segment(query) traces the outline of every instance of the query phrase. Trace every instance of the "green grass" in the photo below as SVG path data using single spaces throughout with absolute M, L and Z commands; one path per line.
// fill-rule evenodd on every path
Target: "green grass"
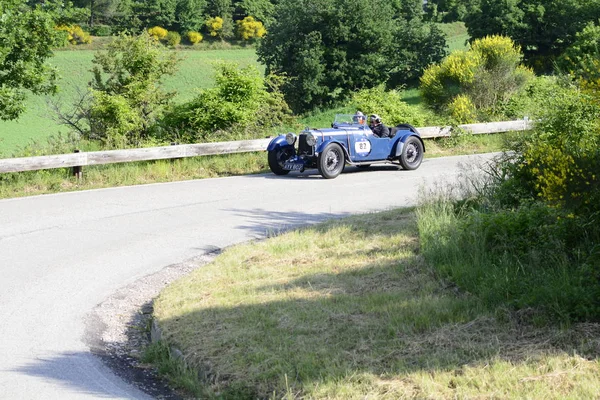
M 167 287 L 155 302 L 155 315 L 167 341 L 182 350 L 188 366 L 197 370 L 205 379 L 197 384 L 207 397 L 240 399 L 263 398 L 315 399 L 478 398 L 539 398 L 554 399 L 594 397 L 600 390 L 600 365 L 597 361 L 599 326 L 581 325 L 567 330 L 533 325 L 530 313 L 511 313 L 503 309 L 485 311 L 477 297 L 460 291 L 434 274 L 419 254 L 420 243 L 414 214 L 408 210 L 393 210 L 332 221 L 262 241 L 230 248 L 208 265 Z
M 182 57 L 177 74 L 164 80 L 164 86 L 166 90 L 176 90 L 178 94 L 174 101 L 182 102 L 191 99 L 198 89 L 210 87 L 214 85 L 212 62 L 219 60 L 238 62 L 242 67 L 251 64 L 263 69 L 258 63 L 254 48 L 230 50 L 190 50 L 177 52 Z M 0 121 L 0 157 L 10 157 L 13 153 L 33 140 L 42 142 L 50 136 L 68 132 L 68 128 L 59 126 L 53 118 L 53 113 L 47 105 L 47 98 L 43 96 L 30 96 L 27 105 L 27 110 L 18 121 Z M 92 76 L 90 71 L 93 66 L 92 59 L 96 51 L 88 50 L 66 51 L 56 51 L 50 63 L 58 68 L 60 73 L 59 88 L 59 94 L 52 99 L 61 102 L 65 108 L 69 106 L 77 96 L 77 88 L 85 89 Z
M 440 29 L 445 33 L 447 37 L 448 47 L 449 53 L 457 50 L 466 50 L 468 47 L 466 43 L 470 37 L 467 32 L 467 28 L 463 22 L 454 22 L 452 23 L 447 23 L 437 24 Z

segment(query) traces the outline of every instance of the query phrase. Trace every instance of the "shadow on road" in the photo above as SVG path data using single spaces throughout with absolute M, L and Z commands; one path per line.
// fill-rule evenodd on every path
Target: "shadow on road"
M 246 210 L 229 208 L 224 210 L 242 218 L 250 223 L 236 226 L 236 228 L 245 230 L 257 236 L 265 236 L 270 237 L 295 228 L 320 222 L 329 219 L 336 219 L 351 215 L 349 213 L 314 213 L 269 211 L 261 209 Z

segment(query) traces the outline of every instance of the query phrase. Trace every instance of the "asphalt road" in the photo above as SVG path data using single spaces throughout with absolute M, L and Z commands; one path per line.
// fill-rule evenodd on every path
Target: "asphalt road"
M 420 187 L 445 184 L 455 180 L 464 165 L 480 164 L 487 156 L 428 159 L 415 171 L 400 171 L 390 166 L 377 166 L 363 171 L 350 167 L 335 180 L 325 180 L 318 176 L 293 173 L 283 178 L 268 174 L 117 188 L 4 200 L 0 201 L 0 399 L 18 399 L 148 398 L 145 394 L 120 379 L 90 352 L 85 343 L 85 315 L 119 288 L 167 266 L 210 251 L 291 227 L 355 213 L 415 205 Z

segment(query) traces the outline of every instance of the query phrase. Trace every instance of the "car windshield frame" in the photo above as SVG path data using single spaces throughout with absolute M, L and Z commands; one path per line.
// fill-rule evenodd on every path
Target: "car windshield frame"
M 367 127 L 366 120 L 366 116 L 362 116 L 362 122 L 359 122 L 356 114 L 336 114 L 335 119 L 332 126 L 336 127 L 340 126 L 351 127 L 351 126 L 364 129 Z

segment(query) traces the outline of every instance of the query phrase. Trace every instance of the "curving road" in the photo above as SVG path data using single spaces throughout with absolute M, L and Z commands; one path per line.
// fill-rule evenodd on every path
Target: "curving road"
M 416 204 L 419 187 L 455 180 L 461 165 L 473 165 L 491 157 L 486 156 L 452 157 L 425 160 L 418 171 L 399 171 L 390 166 L 375 167 L 361 172 L 351 167 L 336 180 L 325 180 L 316 175 L 293 174 L 283 178 L 268 174 L 87 191 L 0 201 L 0 399 L 19 399 L 148 398 L 145 394 L 113 374 L 86 346 L 84 318 L 94 307 L 118 289 L 165 266 L 197 256 L 217 247 L 221 248 L 282 229 L 344 215 Z

